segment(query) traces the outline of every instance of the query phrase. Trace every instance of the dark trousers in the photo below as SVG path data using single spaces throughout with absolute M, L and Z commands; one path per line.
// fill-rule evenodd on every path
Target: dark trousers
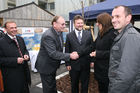
M 80 89 L 81 93 L 88 93 L 88 89 L 89 79 L 90 69 L 83 69 L 79 71 L 77 71 L 72 69 L 70 72 L 71 81 L 71 85 L 72 91 L 71 89 L 72 93 L 79 93 L 79 80 L 81 83 L 81 91 Z
M 43 88 L 43 93 L 57 93 L 56 85 L 56 81 L 55 76 L 56 78 L 56 73 L 53 73 L 48 75 L 44 74 L 40 74 Z
M 108 93 L 109 80 L 110 79 L 107 79 L 103 81 L 97 80 L 98 81 L 99 93 Z

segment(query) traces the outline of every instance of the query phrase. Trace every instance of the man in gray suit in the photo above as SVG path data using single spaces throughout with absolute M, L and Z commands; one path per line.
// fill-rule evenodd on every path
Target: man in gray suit
M 59 16 L 55 16 L 53 20 L 52 21 L 52 27 L 43 34 L 41 40 L 41 45 L 40 50 L 38 55 L 36 64 L 36 68 L 40 74 L 43 87 L 43 93 L 57 93 L 56 84 L 56 80 L 55 80 L 57 68 L 59 68 L 61 60 L 68 61 L 71 59 L 75 60 L 76 59 L 79 57 L 77 53 L 78 52 L 67 53 L 63 53 L 63 46 L 62 31 L 64 30 L 65 26 L 65 21 L 63 17 Z

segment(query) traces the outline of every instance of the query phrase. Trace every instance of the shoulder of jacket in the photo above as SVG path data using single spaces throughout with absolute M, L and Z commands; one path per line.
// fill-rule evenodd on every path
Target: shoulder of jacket
M 140 34 L 135 28 L 131 27 L 132 28 L 129 28 L 127 32 L 129 36 L 130 35 L 140 35 Z
M 74 34 L 75 32 L 76 31 L 72 31 L 67 34 L 68 36 Z
M 50 35 L 51 36 L 53 34 L 51 28 L 47 30 L 43 33 L 42 37 L 43 36 L 49 36 Z

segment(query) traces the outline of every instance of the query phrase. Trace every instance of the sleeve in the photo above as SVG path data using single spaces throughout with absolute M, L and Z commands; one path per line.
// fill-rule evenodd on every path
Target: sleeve
M 107 43 L 105 43 L 109 46 L 107 48 L 103 50 L 98 50 L 97 48 L 96 53 L 96 58 L 101 59 L 109 59 L 110 55 L 110 49 L 114 41 L 114 39 L 116 36 L 116 34 L 114 34 L 114 30 L 111 30 L 108 35 L 107 39 Z M 103 45 L 102 47 L 104 47 Z M 105 44 L 105 46 L 106 46 L 106 45 Z
M 65 53 L 70 53 L 70 41 L 68 36 L 67 34 L 66 38 L 65 51 Z M 64 65 L 69 66 L 71 65 L 71 61 L 69 60 L 70 61 L 65 61 L 66 64 Z
M 31 84 L 31 76 L 28 64 L 28 62 L 30 59 L 26 61 L 24 61 L 24 65 L 23 63 L 24 66 L 25 78 L 26 76 L 25 80 L 30 86 Z M 29 53 L 27 49 L 23 38 L 21 37 L 20 37 L 22 41 L 22 46 L 24 50 L 24 55 L 28 55 L 30 58 Z
M 3 66 L 11 67 L 15 67 L 18 66 L 17 61 L 17 57 L 3 57 L 2 54 L 1 56 L 2 52 L 0 48 L 0 64 Z
M 17 58 L 11 57 L 1 57 L 0 60 L 0 64 L 3 66 L 11 67 L 15 67 L 18 66 L 17 62 Z
M 90 53 L 95 50 L 95 43 L 92 38 L 92 35 L 90 33 L 89 38 L 90 44 L 87 45 L 86 48 L 80 49 L 82 50 L 78 53 L 80 57 L 83 56 L 88 55 L 88 57 Z
M 3 66 L 11 67 L 15 67 L 18 66 L 17 61 L 17 57 L 6 57 L 2 54 L 5 54 L 2 52 L 6 50 L 4 50 L 0 47 L 0 64 Z M 1 44 L 3 43 L 2 41 Z M 5 41 L 4 40 L 4 42 L 5 42 Z
M 24 55 L 28 55 L 30 58 L 29 53 L 27 49 L 23 38 L 21 37 L 22 42 L 22 46 L 24 50 L 23 56 Z M 29 57 L 29 59 L 28 62 L 30 59 Z
M 69 53 L 64 53 L 60 51 L 59 52 L 56 48 L 56 44 L 55 41 L 51 36 L 47 35 L 47 37 L 46 35 L 42 41 L 46 51 L 47 51 L 49 56 L 53 59 L 58 60 L 62 60 L 66 61 L 70 60 L 70 56 Z
M 110 54 L 110 50 L 96 50 L 96 58 L 101 59 L 108 59 Z
M 139 61 L 140 59 L 140 43 L 138 43 L 140 40 L 140 38 L 134 35 L 132 35 L 128 37 L 124 43 L 123 41 L 124 47 L 122 49 L 122 56 L 120 60 L 121 60 L 121 61 L 117 70 L 115 80 L 109 93 L 126 93 L 126 91 L 128 91 L 130 87 L 134 82 L 134 79 L 135 81 L 137 74 L 138 76 L 140 65 Z

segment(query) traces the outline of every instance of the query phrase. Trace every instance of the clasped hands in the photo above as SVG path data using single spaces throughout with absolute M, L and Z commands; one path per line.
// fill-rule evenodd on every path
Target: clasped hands
M 94 51 L 90 53 L 90 57 L 96 57 L 96 51 Z
M 75 60 L 79 58 L 79 56 L 77 52 L 75 51 L 71 53 L 70 54 L 70 58 L 73 60 Z
M 19 57 L 17 58 L 17 62 L 18 64 L 22 64 L 24 61 L 25 59 L 25 61 L 29 60 L 29 56 L 28 55 L 24 55 L 24 57 Z

